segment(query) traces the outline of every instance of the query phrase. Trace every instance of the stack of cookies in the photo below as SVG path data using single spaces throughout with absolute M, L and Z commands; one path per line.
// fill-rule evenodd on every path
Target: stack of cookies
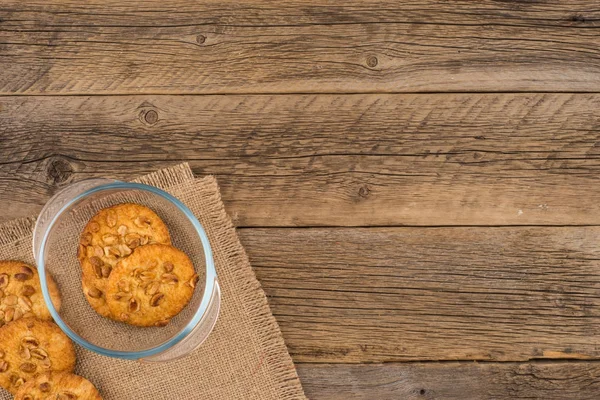
M 0 386 L 8 390 L 19 400 L 53 399 L 68 400 L 102 400 L 94 385 L 84 378 L 73 374 L 76 360 L 74 348 L 72 342 L 53 322 L 42 295 L 39 277 L 36 268 L 20 261 L 0 261 Z M 53 304 L 58 310 L 61 304 L 60 294 L 54 281 L 48 276 L 47 283 Z
M 99 211 L 86 225 L 80 237 L 78 256 L 82 270 L 82 286 L 86 299 L 94 310 L 103 317 L 141 327 L 164 326 L 189 303 L 199 278 L 195 271 L 192 263 L 186 254 L 171 245 L 171 238 L 167 227 L 158 215 L 148 207 L 131 203 L 122 203 Z
M 190 302 L 199 278 L 188 256 L 171 245 L 171 238 L 165 223 L 149 208 L 138 204 L 124 203 L 100 210 L 86 225 L 80 239 L 78 255 L 82 270 L 82 287 L 86 298 L 94 310 L 102 316 L 136 326 L 164 326 Z M 76 358 L 73 343 L 53 321 L 42 294 L 39 276 L 35 267 L 19 261 L 0 261 L 0 386 L 8 390 L 19 400 L 53 399 L 60 400 L 101 400 L 101 396 L 92 383 L 82 377 L 73 374 Z M 48 275 L 47 284 L 52 303 L 58 311 L 61 306 L 61 297 L 55 281 Z

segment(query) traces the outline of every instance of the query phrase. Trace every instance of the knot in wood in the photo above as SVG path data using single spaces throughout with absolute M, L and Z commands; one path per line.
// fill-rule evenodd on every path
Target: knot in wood
M 50 160 L 47 167 L 47 175 L 49 182 L 55 185 L 58 185 L 65 182 L 70 178 L 74 171 L 72 165 L 65 159 L 61 157 L 55 157 Z
M 158 116 L 157 112 L 153 110 L 150 110 L 145 113 L 144 118 L 145 122 L 151 125 L 155 124 L 158 120 Z
M 377 66 L 378 65 L 378 61 L 377 57 L 373 56 L 369 56 L 366 61 L 368 67 L 373 68 Z
M 367 198 L 369 196 L 370 192 L 371 191 L 367 185 L 364 185 L 360 187 L 358 192 L 359 196 L 363 198 Z

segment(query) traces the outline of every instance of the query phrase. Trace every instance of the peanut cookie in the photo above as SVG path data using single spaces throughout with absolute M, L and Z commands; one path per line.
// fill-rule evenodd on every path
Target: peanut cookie
M 193 294 L 198 278 L 192 263 L 186 254 L 172 246 L 159 244 L 153 244 L 136 248 L 132 255 L 119 261 L 113 270 L 109 278 L 106 297 L 108 306 L 115 319 L 137 326 L 164 326 L 187 305 Z
M 44 372 L 63 371 L 73 372 L 75 364 L 75 354 L 73 345 L 69 338 L 52 322 L 39 320 L 34 318 L 25 318 L 11 322 L 0 328 L 0 385 L 14 394 L 23 383 L 30 380 L 36 375 Z
M 82 267 L 82 287 L 87 300 L 95 311 L 104 316 L 109 316 L 109 311 L 105 301 L 106 283 L 111 271 L 119 260 L 130 255 L 135 248 L 150 243 L 160 243 L 167 244 L 171 243 L 168 229 L 162 220 L 149 208 L 141 205 L 129 203 L 123 203 L 101 210 L 89 221 L 81 235 L 78 257 Z
M 22 385 L 17 392 L 14 399 L 17 400 L 41 400 L 45 399 L 60 400 L 102 400 L 101 396 L 93 384 L 83 377 L 66 372 L 59 372 L 57 373 L 48 373 L 42 374 Z
M 37 269 L 25 263 L 18 261 L 0 261 L 0 326 L 23 317 L 36 317 L 42 320 L 51 320 L 52 318 L 47 308 L 41 291 L 40 282 Z M 53 279 L 47 274 L 47 283 L 52 301 L 56 309 L 60 308 L 61 303 L 59 291 Z

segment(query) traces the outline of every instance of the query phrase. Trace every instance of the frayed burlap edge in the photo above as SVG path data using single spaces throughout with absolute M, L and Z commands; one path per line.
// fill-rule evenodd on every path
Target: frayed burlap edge
M 27 236 L 32 234 L 35 224 L 37 217 L 25 217 L 5 222 L 0 225 L 0 246 L 8 244 Z
M 172 187 L 194 179 L 194 176 L 187 162 L 175 166 L 166 168 L 138 178 L 132 181 L 149 184 L 165 190 Z M 32 234 L 34 229 L 37 216 L 31 216 L 0 223 L 0 245 L 4 245 L 15 241 L 25 236 Z
M 195 179 L 195 177 L 188 163 L 184 163 L 162 169 L 146 175 L 139 177 L 131 181 L 142 183 L 160 188 L 164 190 L 168 190 L 171 187 L 186 183 Z
M 305 398 L 295 367 L 283 339 L 281 332 L 268 304 L 266 296 L 255 274 L 250 265 L 248 257 L 240 242 L 231 219 L 225 211 L 216 179 L 211 175 L 198 180 L 199 185 L 202 189 L 202 199 L 210 213 L 214 218 L 215 237 L 219 242 L 229 244 L 224 249 L 230 267 L 234 274 L 238 290 L 242 292 L 243 304 L 246 313 L 250 318 L 254 328 L 258 334 L 265 356 L 265 363 L 268 368 L 275 387 L 279 390 L 281 399 L 288 400 Z
M 214 240 L 226 244 L 223 249 L 239 289 L 242 293 L 244 309 L 259 336 L 261 345 L 265 355 L 265 364 L 269 371 L 273 386 L 278 390 L 282 400 L 291 400 L 306 399 L 293 362 L 288 352 L 278 325 L 272 314 L 262 287 L 250 265 L 248 257 L 240 242 L 231 219 L 225 211 L 217 181 L 214 175 L 196 179 L 196 187 L 213 221 L 211 229 L 214 234 Z M 155 186 L 165 190 L 195 178 L 187 162 L 175 166 L 166 168 L 136 179 L 133 181 Z M 0 224 L 0 245 L 10 243 L 32 234 L 37 217 L 25 217 Z
M 222 244 L 228 244 L 222 248 L 228 261 L 227 265 L 232 269 L 236 280 L 236 286 L 242 293 L 244 309 L 259 336 L 261 345 L 266 356 L 265 361 L 274 385 L 278 390 L 282 400 L 293 400 L 305 398 L 303 390 L 293 362 L 289 354 L 278 325 L 271 311 L 265 294 L 255 274 L 250 265 L 248 257 L 239 240 L 232 221 L 225 211 L 218 184 L 214 175 L 196 179 L 198 191 L 203 203 L 213 220 L 211 226 L 215 240 Z M 194 179 L 194 175 L 187 162 L 173 167 L 164 169 L 138 179 L 139 182 L 167 189 L 166 185 L 173 186 L 173 182 L 182 183 L 188 179 Z

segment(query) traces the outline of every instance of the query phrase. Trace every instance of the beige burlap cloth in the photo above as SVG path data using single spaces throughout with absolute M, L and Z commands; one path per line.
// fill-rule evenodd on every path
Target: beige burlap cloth
M 78 347 L 76 373 L 86 377 L 96 385 L 106 400 L 145 399 L 305 399 L 294 365 L 287 351 L 278 326 L 270 310 L 264 293 L 253 272 L 230 219 L 225 212 L 216 180 L 212 177 L 195 178 L 187 163 L 161 170 L 136 180 L 164 189 L 180 199 L 192 210 L 205 229 L 210 239 L 222 293 L 221 312 L 215 328 L 206 342 L 189 356 L 169 363 L 149 364 L 104 357 Z M 18 259 L 34 264 L 31 246 L 34 218 L 13 221 L 0 225 L 0 259 Z M 12 399 L 8 393 L 1 389 L 0 399 Z

